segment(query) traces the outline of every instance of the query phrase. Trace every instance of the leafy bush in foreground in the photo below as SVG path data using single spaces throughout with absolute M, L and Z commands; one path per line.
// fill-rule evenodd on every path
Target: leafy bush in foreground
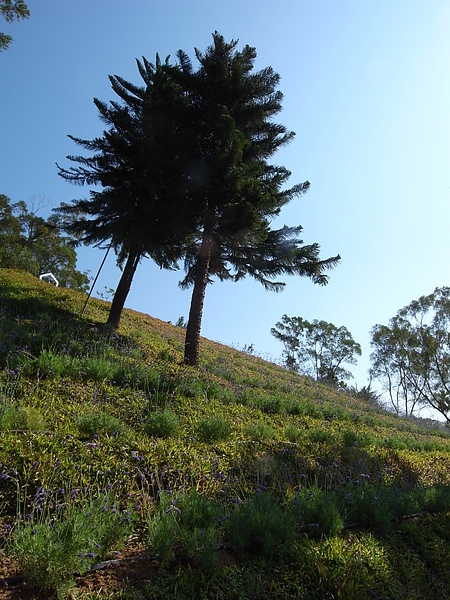
M 250 555 L 263 557 L 267 559 L 277 560 L 293 554 L 295 546 L 295 536 L 293 522 L 288 513 L 284 511 L 276 499 L 271 494 L 261 493 L 245 501 L 233 510 L 226 525 L 225 535 L 226 543 L 231 550 L 239 555 Z
M 85 573 L 91 565 L 105 557 L 106 553 L 116 544 L 122 544 L 130 529 L 131 521 L 128 513 L 120 513 L 111 497 L 107 494 L 86 502 L 76 503 L 73 499 L 69 499 L 67 504 L 57 504 L 53 507 L 53 500 L 43 489 L 41 496 L 26 520 L 18 523 L 17 528 L 13 531 L 9 546 L 11 554 L 16 558 L 30 584 L 46 591 L 56 591 L 58 599 L 64 599 L 75 585 L 73 580 L 75 573 Z M 58 509 L 62 518 L 56 517 Z

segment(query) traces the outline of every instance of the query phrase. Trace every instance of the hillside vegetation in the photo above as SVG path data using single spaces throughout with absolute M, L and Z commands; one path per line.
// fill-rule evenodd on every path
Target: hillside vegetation
M 450 436 L 439 424 L 399 418 L 365 401 L 304 378 L 257 357 L 202 339 L 200 366 L 196 369 L 183 365 L 184 329 L 126 309 L 118 333 L 105 327 L 110 304 L 92 298 L 80 317 L 86 296 L 73 290 L 57 288 L 28 274 L 3 269 L 0 276 L 0 578 L 10 585 L 0 588 L 0 598 L 176 598 L 255 599 L 318 598 L 437 599 L 450 597 Z M 95 570 L 103 560 L 113 560 L 105 569 Z

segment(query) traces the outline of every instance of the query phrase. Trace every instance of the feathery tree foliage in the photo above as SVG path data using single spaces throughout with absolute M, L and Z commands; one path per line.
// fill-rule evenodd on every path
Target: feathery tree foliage
M 382 382 L 395 412 L 411 415 L 421 406 L 430 407 L 440 413 L 450 426 L 450 287 L 436 288 L 432 294 L 422 297 L 400 310 L 389 322 L 389 326 L 375 325 L 371 331 L 373 352 L 371 356 L 372 365 L 370 376 Z
M 0 267 L 29 271 L 37 276 L 50 271 L 58 280 L 62 286 L 69 287 L 85 292 L 89 283 L 87 275 L 76 270 L 76 255 L 71 238 L 63 235 L 57 219 L 53 216 L 46 220 L 36 214 L 39 207 L 35 210 L 29 210 L 25 202 L 21 201 L 14 203 L 6 195 L 0 194 Z
M 23 0 L 0 0 L 0 14 L 4 17 L 6 21 L 10 23 L 16 20 L 25 19 L 30 16 L 30 12 L 26 4 Z M 0 51 L 8 48 L 12 40 L 12 36 L 0 32 Z
M 194 286 L 187 327 L 185 350 L 185 364 L 198 365 L 201 321 L 206 288 L 214 275 L 220 279 L 237 281 L 249 274 L 270 290 L 279 291 L 286 285 L 275 279 L 281 275 L 295 275 L 308 276 L 316 283 L 324 285 L 328 280 L 325 271 L 337 265 L 339 256 L 320 261 L 318 244 L 306 245 L 298 237 L 302 227 L 286 227 L 276 230 L 271 229 L 270 224 L 288 202 L 308 191 L 309 181 L 290 188 L 284 187 L 291 173 L 287 169 L 267 162 L 278 149 L 292 141 L 294 134 L 272 120 L 281 110 L 282 93 L 278 90 L 279 76 L 270 67 L 254 72 L 256 50 L 248 45 L 237 52 L 237 41 L 227 42 L 216 32 L 213 36 L 213 43 L 204 53 L 194 50 L 200 67 L 195 71 L 188 56 L 180 50 L 177 55 L 178 64 L 171 68 L 172 77 L 184 91 L 185 103 L 180 118 L 195 137 L 195 147 L 191 157 L 191 179 L 190 200 L 196 220 L 197 240 L 188 249 L 185 259 L 186 276 L 181 283 L 182 287 Z
M 186 274 L 180 286 L 193 288 L 185 345 L 185 363 L 198 365 L 201 321 L 206 287 L 213 277 L 237 281 L 249 274 L 268 289 L 279 291 L 286 285 L 275 279 L 281 275 L 303 275 L 322 285 L 327 283 L 326 271 L 338 264 L 339 256 L 320 261 L 318 244 L 303 245 L 300 226 L 271 229 L 271 222 L 288 202 L 309 190 L 309 181 L 286 189 L 290 171 L 267 162 L 277 149 L 289 143 L 295 135 L 271 120 L 281 109 L 282 94 L 277 89 L 279 77 L 270 67 L 253 73 L 256 50 L 247 46 L 240 52 L 236 50 L 237 42 L 227 43 L 216 31 L 212 44 L 204 54 L 195 50 L 200 67 L 195 71 L 186 53 L 179 50 L 175 66 L 157 59 L 156 68 L 144 59 L 137 65 L 146 86 L 138 87 L 116 76 L 110 78 L 114 90 L 123 102 L 106 104 L 94 99 L 102 119 L 110 127 L 102 136 L 91 141 L 71 137 L 76 143 L 95 153 L 92 157 L 68 156 L 79 166 L 58 170 L 61 176 L 74 183 L 102 185 L 102 191 L 92 191 L 90 200 L 78 200 L 59 209 L 67 221 L 68 230 L 87 243 L 112 244 L 121 260 L 127 259 L 122 279 L 127 274 L 123 287 L 126 294 L 139 259 L 147 253 L 162 267 L 174 268 L 183 257 Z M 108 321 L 116 327 L 119 322 L 117 309 Z M 125 295 L 121 292 L 117 305 L 121 309 Z M 120 283 L 111 309 L 121 288 Z
M 352 374 L 341 365 L 346 364 L 356 364 L 355 355 L 361 356 L 361 345 L 354 341 L 351 334 L 345 326 L 337 327 L 332 323 L 316 320 L 310 322 L 300 317 L 289 317 L 285 314 L 280 321 L 271 330 L 271 334 L 284 344 L 283 361 L 286 368 L 300 373 L 314 376 L 316 380 L 334 384 L 341 384 L 351 378 Z
M 176 111 L 176 99 L 182 97 L 165 71 L 165 67 L 157 55 L 155 65 L 144 59 L 136 62 L 145 86 L 138 87 L 118 76 L 110 76 L 111 86 L 122 102 L 113 101 L 108 104 L 94 98 L 101 120 L 109 127 L 101 137 L 89 140 L 68 136 L 76 143 L 95 154 L 88 157 L 72 156 L 66 157 L 79 165 L 66 169 L 58 166 L 60 176 L 69 181 L 81 185 L 99 185 L 103 189 L 90 191 L 90 199 L 78 199 L 57 209 L 65 222 L 66 229 L 84 243 L 104 247 L 112 246 L 116 252 L 119 265 L 125 264 L 111 307 L 108 323 L 115 328 L 119 327 L 121 313 L 137 267 L 143 256 L 148 255 L 162 268 L 174 269 L 190 230 L 185 186 L 186 144 L 173 115 Z

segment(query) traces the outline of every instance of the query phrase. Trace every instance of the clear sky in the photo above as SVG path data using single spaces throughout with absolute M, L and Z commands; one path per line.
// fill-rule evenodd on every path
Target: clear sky
M 92 99 L 114 100 L 107 75 L 116 74 L 141 85 L 134 58 L 174 55 L 181 48 L 194 58 L 194 47 L 205 50 L 215 29 L 227 39 L 239 39 L 239 48 L 247 44 L 257 48 L 257 69 L 271 65 L 281 76 L 280 90 L 284 93 L 283 110 L 277 120 L 297 133 L 295 140 L 274 158 L 292 171 L 291 184 L 309 179 L 311 190 L 284 209 L 277 225 L 303 225 L 305 243 L 319 242 L 323 258 L 341 253 L 343 263 L 331 273 L 328 287 L 317 287 L 309 279 L 287 278 L 285 290 L 279 294 L 268 292 L 251 279 L 237 284 L 217 282 L 207 289 L 202 332 L 205 337 L 238 347 L 253 344 L 257 353 L 274 358 L 281 356 L 282 345 L 270 335 L 270 328 L 285 314 L 345 325 L 363 348 L 363 355 L 353 372 L 359 388 L 368 382 L 370 328 L 377 323 L 386 324 L 399 308 L 440 286 L 449 285 L 450 235 L 450 5 L 448 0 L 252 0 L 155 2 L 151 0 L 28 0 L 31 18 L 11 25 L 1 22 L 0 29 L 14 37 L 9 50 L 0 53 L 0 190 L 14 201 L 49 202 L 46 211 L 74 198 L 88 196 L 88 190 L 70 185 L 58 177 L 55 162 L 68 166 L 65 155 L 84 153 L 66 135 L 92 139 L 103 130 Z M 126 306 L 167 321 L 188 315 L 191 294 L 176 287 L 183 274 L 163 272 L 146 259 L 137 271 Z M 104 253 L 94 249 L 78 250 L 78 268 L 96 273 Z M 116 287 L 120 274 L 111 254 L 94 290 Z

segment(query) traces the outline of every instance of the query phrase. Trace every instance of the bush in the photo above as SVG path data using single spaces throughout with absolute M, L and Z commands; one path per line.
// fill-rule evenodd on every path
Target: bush
M 424 497 L 424 501 L 423 501 L 425 510 L 432 512 L 436 512 L 447 511 L 450 506 L 450 487 L 445 485 L 436 485 L 425 490 Z
M 206 442 L 215 441 L 219 441 L 227 439 L 231 434 L 232 428 L 229 422 L 221 418 L 211 418 L 205 419 L 199 421 L 196 428 L 196 434 L 199 439 Z
M 32 407 L 22 407 L 17 405 L 5 404 L 0 407 L 0 431 L 15 430 L 20 430 L 41 431 L 46 429 L 47 427 L 46 423 L 39 411 Z
M 260 441 L 267 441 L 273 439 L 275 436 L 275 431 L 272 427 L 265 423 L 261 421 L 251 424 L 246 427 L 245 432 L 248 437 L 253 440 Z
M 228 546 L 234 553 L 253 555 L 271 559 L 281 559 L 293 553 L 295 545 L 295 536 L 293 522 L 288 513 L 285 512 L 274 497 L 265 493 L 256 495 L 234 509 L 226 525 L 225 539 Z
M 343 518 L 339 509 L 336 495 L 332 492 L 328 492 L 315 487 L 302 490 L 296 497 L 291 500 L 289 508 L 298 526 L 311 537 L 320 537 L 323 535 L 337 535 L 342 531 L 344 524 Z
M 296 443 L 304 436 L 303 431 L 299 429 L 299 428 L 292 424 L 288 424 L 285 428 L 285 435 L 287 440 L 292 443 Z
M 162 438 L 175 437 L 178 435 L 179 427 L 178 417 L 173 413 L 169 411 L 159 412 L 155 411 L 150 413 L 144 426 L 145 432 L 150 436 L 160 437 Z
M 216 564 L 218 557 L 219 531 L 218 524 L 221 511 L 219 505 L 212 500 L 199 494 L 195 489 L 186 494 L 180 494 L 174 496 L 161 492 L 159 505 L 154 513 L 148 515 L 148 536 L 147 541 L 149 549 L 163 562 L 170 562 L 174 560 L 191 563 L 197 567 L 210 568 Z
M 46 497 L 47 503 L 36 505 L 26 521 L 18 524 L 9 543 L 10 551 L 24 571 L 26 578 L 30 584 L 48 592 L 56 591 L 58 599 L 66 598 L 71 589 L 76 586 L 73 579 L 75 573 L 85 573 L 91 565 L 105 557 L 114 544 L 123 542 L 130 529 L 130 519 L 128 515 L 118 511 L 114 503 L 107 494 L 94 500 L 78 504 L 73 501 L 60 509 L 60 517 L 51 510 L 52 504 L 50 497 Z
M 317 428 L 310 429 L 307 433 L 308 438 L 314 443 L 332 443 L 334 440 L 334 436 L 332 432 L 327 429 L 317 427 Z
M 347 496 L 348 507 L 347 508 L 347 524 L 354 525 L 365 528 L 371 528 L 376 527 L 385 529 L 388 527 L 394 516 L 386 493 L 383 489 L 374 487 L 370 485 L 363 485 L 350 492 Z
M 96 434 L 105 434 L 111 436 L 116 436 L 122 434 L 125 430 L 124 424 L 117 418 L 105 412 L 95 412 L 79 416 L 76 420 L 76 424 L 79 430 L 80 434 L 89 437 L 91 437 Z

